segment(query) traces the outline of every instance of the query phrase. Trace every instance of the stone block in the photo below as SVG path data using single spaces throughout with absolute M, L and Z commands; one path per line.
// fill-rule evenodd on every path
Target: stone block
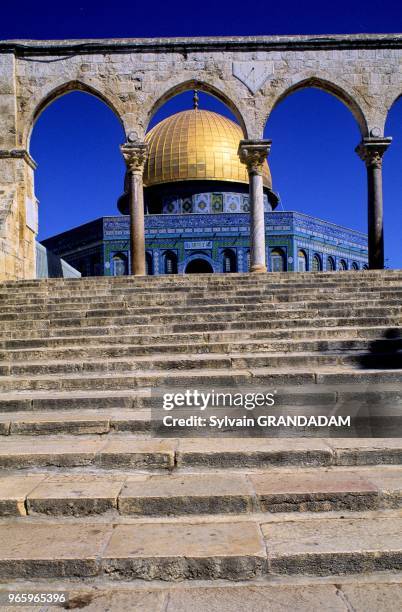
M 368 477 L 353 472 L 323 471 L 317 469 L 313 472 L 302 472 L 282 474 L 275 473 L 251 474 L 249 478 L 254 487 L 260 504 L 263 511 L 274 512 L 314 512 L 340 510 L 362 510 L 375 509 L 379 504 L 378 488 L 372 483 Z
M 129 579 L 139 578 L 146 580 L 215 579 L 222 578 L 230 580 L 246 580 L 261 576 L 266 570 L 266 555 L 258 525 L 251 523 L 177 524 L 172 523 L 121 525 L 116 527 L 103 555 L 103 571 L 114 578 Z
M 45 475 L 40 475 L 31 474 L 27 475 L 5 475 L 0 477 L 0 516 L 8 516 L 17 515 L 25 516 L 27 513 L 25 504 L 28 494 L 41 482 L 45 479 Z
M 86 476 L 72 475 L 66 476 L 56 475 L 50 477 L 40 484 L 28 495 L 27 504 L 29 514 L 36 513 L 54 515 L 84 516 L 95 514 L 101 514 L 110 510 L 117 509 L 117 499 L 124 482 L 124 477 L 116 478 L 105 476 L 90 475 Z
M 250 512 L 253 508 L 253 491 L 244 476 L 231 474 L 222 475 L 216 474 L 182 474 L 184 475 L 152 476 L 143 481 L 128 479 L 119 496 L 119 511 L 123 514 L 157 515 L 237 513 Z
M 362 519 L 358 518 L 334 518 L 263 524 L 262 529 L 267 544 L 270 572 L 283 574 L 338 575 L 350 573 L 364 573 L 377 571 L 402 569 L 402 518 L 389 518 L 379 517 Z
M 300 585 L 296 586 L 280 585 L 272 585 L 268 586 L 256 585 L 248 586 L 241 586 L 207 587 L 203 588 L 183 589 L 176 588 L 170 592 L 166 612 L 228 612 L 242 612 L 246 610 L 252 612 L 285 612 L 293 610 L 300 612 L 321 612 L 325 610 L 329 612 L 347 612 L 342 600 L 337 594 L 336 588 L 332 585 Z
M 85 577 L 94 576 L 99 573 L 99 559 L 106 543 L 110 537 L 111 527 L 99 524 L 88 525 L 76 524 L 31 524 L 28 533 L 26 522 L 0 525 L 0 578 L 5 579 L 27 579 L 61 577 Z

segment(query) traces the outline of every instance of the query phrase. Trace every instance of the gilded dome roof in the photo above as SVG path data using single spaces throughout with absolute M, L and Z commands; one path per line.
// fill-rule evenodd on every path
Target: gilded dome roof
M 225 181 L 248 183 L 248 176 L 246 166 L 240 162 L 237 152 L 240 140 L 244 138 L 243 133 L 239 125 L 227 118 L 214 112 L 196 108 L 172 115 L 154 126 L 147 134 L 145 139 L 149 146 L 149 153 L 144 172 L 144 185 L 148 186 L 179 181 L 202 180 Z M 265 163 L 263 177 L 265 187 L 271 187 L 271 175 L 267 164 Z

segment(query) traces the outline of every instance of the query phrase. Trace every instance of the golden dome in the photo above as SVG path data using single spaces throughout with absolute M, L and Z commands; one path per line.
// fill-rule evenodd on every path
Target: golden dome
M 249 183 L 246 166 L 240 162 L 237 152 L 240 140 L 244 138 L 241 127 L 231 120 L 217 113 L 196 108 L 191 110 L 183 111 L 173 115 L 160 122 L 147 133 L 145 140 L 149 146 L 149 153 L 144 172 L 144 182 L 145 186 L 181 181 L 200 180 L 227 181 L 245 183 Z M 267 162 L 264 166 L 263 179 L 265 187 L 271 187 L 271 177 Z

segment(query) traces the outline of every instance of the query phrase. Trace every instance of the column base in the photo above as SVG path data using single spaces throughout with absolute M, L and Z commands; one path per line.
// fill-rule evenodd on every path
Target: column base
M 146 270 L 141 269 L 139 270 L 132 270 L 130 275 L 135 276 L 146 276 Z
M 251 265 L 250 272 L 253 273 L 266 273 L 267 271 L 267 267 L 264 265 L 261 264 Z

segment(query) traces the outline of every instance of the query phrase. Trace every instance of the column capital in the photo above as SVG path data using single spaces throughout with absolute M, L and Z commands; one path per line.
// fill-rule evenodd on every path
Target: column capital
M 272 142 L 271 140 L 241 140 L 238 149 L 238 154 L 241 162 L 245 164 L 249 173 L 262 175 L 263 165 L 270 151 Z
M 364 138 L 360 144 L 356 147 L 355 151 L 365 163 L 367 168 L 372 167 L 377 168 L 381 168 L 382 164 L 382 157 L 392 141 L 392 138 L 388 137 L 389 138 Z
M 144 142 L 125 142 L 120 148 L 126 164 L 128 171 L 134 173 L 143 173 L 143 172 L 148 155 L 148 144 Z
M 31 168 L 35 170 L 37 168 L 37 164 L 26 149 L 14 149 L 8 150 L 0 149 L 0 159 L 23 159 Z

